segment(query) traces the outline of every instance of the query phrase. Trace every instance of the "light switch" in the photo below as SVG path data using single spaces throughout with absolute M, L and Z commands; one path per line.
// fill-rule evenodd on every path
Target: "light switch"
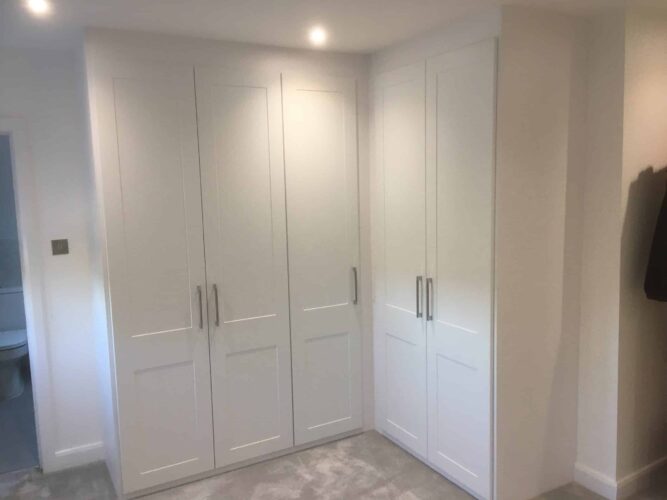
M 68 239 L 60 239 L 51 241 L 52 253 L 54 255 L 65 255 L 69 254 Z

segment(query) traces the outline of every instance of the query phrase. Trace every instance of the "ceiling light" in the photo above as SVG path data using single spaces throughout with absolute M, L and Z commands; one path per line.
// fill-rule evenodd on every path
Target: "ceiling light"
M 326 30 L 320 26 L 316 26 L 310 29 L 309 36 L 310 42 L 315 46 L 323 46 L 326 42 L 328 36 Z
M 37 16 L 44 16 L 50 13 L 51 9 L 51 3 L 47 0 L 26 0 L 26 6 L 30 12 Z

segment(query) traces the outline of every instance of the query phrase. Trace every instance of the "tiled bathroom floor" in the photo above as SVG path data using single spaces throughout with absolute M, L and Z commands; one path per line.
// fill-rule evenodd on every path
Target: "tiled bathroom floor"
M 0 475 L 12 471 L 26 469 L 38 465 L 38 456 L 34 415 L 34 409 L 31 386 L 27 384 L 24 393 L 19 397 L 6 401 L 0 402 Z

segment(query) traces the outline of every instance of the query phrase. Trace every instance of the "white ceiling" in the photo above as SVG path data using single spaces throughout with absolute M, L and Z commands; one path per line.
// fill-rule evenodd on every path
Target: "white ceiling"
M 291 47 L 308 47 L 307 29 L 317 22 L 326 27 L 330 33 L 329 50 L 353 52 L 370 52 L 437 27 L 455 19 L 501 3 L 519 3 L 549 7 L 571 13 L 585 15 L 623 0 L 52 0 L 53 12 L 49 18 L 35 20 L 23 8 L 23 0 L 0 0 L 0 45 L 53 46 L 71 45 L 84 25 L 184 35 L 207 38 L 258 43 Z

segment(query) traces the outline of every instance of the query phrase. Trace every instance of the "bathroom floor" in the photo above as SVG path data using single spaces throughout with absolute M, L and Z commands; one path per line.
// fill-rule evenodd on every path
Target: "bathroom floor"
M 465 500 L 473 498 L 376 432 L 371 431 L 357 436 L 271 460 L 147 496 L 144 500 L 354 500 L 360 499 L 409 500 Z M 116 499 L 105 465 L 100 463 L 45 476 L 36 470 L 17 472 L 0 476 L 0 498 L 10 498 L 14 500 L 31 500 L 37 498 L 67 500 L 111 500 Z M 571 485 L 541 496 L 537 500 L 602 500 L 598 496 L 576 485 Z M 658 500 L 667 498 L 667 484 L 660 488 L 636 496 L 633 500 Z
M 10 400 L 0 402 L 0 474 L 34 467 L 38 465 L 38 456 L 32 392 L 30 383 L 27 383 L 23 395 Z

